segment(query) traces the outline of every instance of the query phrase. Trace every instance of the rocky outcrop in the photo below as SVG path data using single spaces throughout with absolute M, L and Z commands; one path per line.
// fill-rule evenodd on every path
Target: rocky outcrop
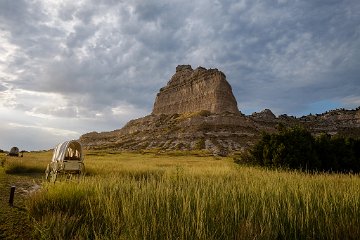
M 253 114 L 249 116 L 229 113 L 216 114 L 204 111 L 188 114 L 149 115 L 145 117 L 130 121 L 121 129 L 110 132 L 98 133 L 94 132 L 83 135 L 80 139 L 85 148 L 92 149 L 137 150 L 142 150 L 157 149 L 162 151 L 181 150 L 206 150 L 215 154 L 220 153 L 228 153 L 237 151 L 241 151 L 255 144 L 260 139 L 262 131 L 272 133 L 277 131 L 279 124 L 286 126 L 295 126 L 300 125 L 305 127 L 315 135 L 321 133 L 336 134 L 341 136 L 356 137 L 360 137 L 360 109 L 355 110 L 337 110 L 322 114 L 316 115 L 310 115 L 299 118 L 291 116 L 283 115 L 273 118 L 269 112 L 265 111 L 266 114 Z
M 312 133 L 317 134 L 325 132 L 332 135 L 337 135 L 349 137 L 360 137 L 360 107 L 356 108 L 358 109 L 352 110 L 348 110 L 342 109 L 332 110 L 321 114 L 311 115 L 304 116 L 298 119 L 300 123 L 310 130 Z
M 143 149 L 180 150 L 207 150 L 211 152 L 223 154 L 230 151 L 237 151 L 252 144 L 255 138 L 259 138 L 260 131 L 251 120 L 246 118 L 238 109 L 236 100 L 232 92 L 232 88 L 226 79 L 225 74 L 216 69 L 207 69 L 200 67 L 194 70 L 190 65 L 178 65 L 175 73 L 165 87 L 161 88 L 156 98 L 152 114 L 129 122 L 122 129 L 109 132 L 98 133 L 94 132 L 82 135 L 80 140 L 85 148 L 96 149 L 138 150 Z
M 204 110 L 213 113 L 222 113 L 226 112 L 235 113 L 239 113 L 236 100 L 232 92 L 232 89 L 230 85 L 227 81 L 224 73 L 216 69 L 210 69 L 208 70 L 202 67 L 198 67 L 194 71 L 190 65 L 179 65 L 176 69 L 176 73 L 171 78 L 167 85 L 161 89 L 156 98 L 152 114 L 156 115 L 165 114 L 178 114 L 196 112 Z
M 215 154 L 224 155 L 230 152 L 239 151 L 250 147 L 260 139 L 262 132 L 276 132 L 279 126 L 291 126 L 302 125 L 315 135 L 324 132 L 332 135 L 336 134 L 344 136 L 360 137 L 360 108 L 353 110 L 340 109 L 316 115 L 310 115 L 299 118 L 285 115 L 276 116 L 268 109 L 246 116 L 239 111 L 230 86 L 226 79 L 224 74 L 216 69 L 207 69 L 200 67 L 194 70 L 188 65 L 181 65 L 176 68 L 176 72 L 165 87 L 161 89 L 156 98 L 152 114 L 129 122 L 121 129 L 103 133 L 92 132 L 81 136 L 80 140 L 85 148 L 90 149 L 137 150 L 155 149 L 163 151 L 174 150 L 206 150 Z
M 272 111 L 268 109 L 264 109 L 264 110 L 258 113 L 257 112 L 253 113 L 250 117 L 255 118 L 253 119 L 268 121 L 272 121 L 276 120 L 276 116 L 272 113 Z
M 122 129 L 111 132 L 97 133 L 92 132 L 81 136 L 80 140 L 86 148 L 95 149 L 137 150 L 155 149 L 164 150 L 206 150 L 213 153 L 226 153 L 243 149 L 252 145 L 255 140 L 259 139 L 260 134 L 260 130 L 256 128 L 252 121 L 250 121 L 243 115 L 230 113 L 214 114 L 207 111 L 201 111 L 196 113 L 186 114 L 156 115 L 152 114 L 142 118 L 130 121 Z

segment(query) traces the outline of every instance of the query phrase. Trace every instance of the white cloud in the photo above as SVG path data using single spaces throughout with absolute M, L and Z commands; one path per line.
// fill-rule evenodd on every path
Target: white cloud
M 79 137 L 79 133 L 70 130 L 54 128 L 41 126 L 31 125 L 24 125 L 16 123 L 8 123 L 10 124 L 0 126 L 0 129 L 3 137 L 0 140 L 0 148 L 4 150 L 9 150 L 13 146 L 18 146 L 22 150 L 46 150 L 51 148 L 55 146 L 59 143 L 71 139 L 76 139 Z
M 131 105 L 131 104 L 124 103 L 121 105 L 119 105 L 115 107 L 111 108 L 111 111 L 114 116 L 134 115 L 135 114 L 140 110 L 141 112 L 141 110 L 136 108 L 136 107 Z
M 49 127 L 32 125 L 26 125 L 15 123 L 8 123 L 9 127 L 14 129 L 15 128 L 25 128 L 36 129 L 48 132 L 49 134 L 57 136 L 63 136 L 72 138 L 73 137 L 78 137 L 79 135 L 79 133 L 75 131 L 65 130 L 67 129 L 61 129 Z
M 351 96 L 347 96 L 341 99 L 341 103 L 342 102 L 344 107 L 351 108 L 355 108 L 360 107 L 360 96 L 358 95 L 349 95 Z
M 8 81 L 10 81 L 16 78 L 16 73 L 12 73 L 8 68 L 9 62 L 13 61 L 12 60 L 13 55 L 15 54 L 17 50 L 17 46 L 8 41 L 9 36 L 9 32 L 4 31 L 0 29 L 0 78 L 1 82 Z M 17 72 L 20 73 L 22 72 Z

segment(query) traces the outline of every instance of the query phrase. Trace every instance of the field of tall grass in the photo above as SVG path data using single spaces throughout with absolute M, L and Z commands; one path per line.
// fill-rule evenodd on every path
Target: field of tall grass
M 360 239 L 360 175 L 316 174 L 269 170 L 238 165 L 230 158 L 201 157 L 188 155 L 172 156 L 151 154 L 88 152 L 85 158 L 86 176 L 81 179 L 61 179 L 54 184 L 44 182 L 41 190 L 28 196 L 26 205 L 29 215 L 35 222 L 36 237 L 42 239 L 229 239 Z M 37 162 L 32 160 L 32 165 L 45 165 L 43 160 Z

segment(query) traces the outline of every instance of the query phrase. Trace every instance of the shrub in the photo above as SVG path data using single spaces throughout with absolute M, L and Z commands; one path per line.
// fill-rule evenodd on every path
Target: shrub
M 352 171 L 353 172 L 360 172 L 360 140 L 349 138 L 332 137 L 327 134 L 322 134 L 316 139 L 316 143 L 318 156 L 322 164 L 322 168 L 327 171 L 346 172 Z
M 292 169 L 329 171 L 344 172 L 360 172 L 360 140 L 348 138 L 332 137 L 324 133 L 315 139 L 310 132 L 300 127 L 292 128 L 280 128 L 279 133 L 275 134 L 264 133 L 260 141 L 250 150 L 248 154 L 243 156 L 247 159 L 236 161 L 245 162 L 251 162 L 260 166 L 288 168 Z

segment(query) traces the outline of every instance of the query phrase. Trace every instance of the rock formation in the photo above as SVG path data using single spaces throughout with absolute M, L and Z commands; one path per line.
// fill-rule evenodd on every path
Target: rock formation
M 265 109 L 259 113 L 254 112 L 251 116 L 252 117 L 256 119 L 261 119 L 269 121 L 273 121 L 277 118 L 276 117 L 272 112 L 270 109 Z
M 80 140 L 86 149 L 138 150 L 155 149 L 163 151 L 172 150 L 206 150 L 215 154 L 225 155 L 230 152 L 240 151 L 251 146 L 260 139 L 262 132 L 276 132 L 279 124 L 286 126 L 302 125 L 316 135 L 323 132 L 334 135 L 335 134 L 345 136 L 360 137 L 360 108 L 353 110 L 340 109 L 317 115 L 310 115 L 299 118 L 283 115 L 277 117 L 268 109 L 246 116 L 239 111 L 231 87 L 227 81 L 224 74 L 216 69 L 207 69 L 200 67 L 194 70 L 188 65 L 181 65 L 176 68 L 176 72 L 165 87 L 161 89 L 156 98 L 152 114 L 129 122 L 122 129 L 101 133 L 93 132 L 82 135 Z
M 348 110 L 342 109 L 332 110 L 325 113 L 313 115 L 309 115 L 299 118 L 299 122 L 307 128 L 314 134 L 317 134 L 325 132 L 331 135 L 338 135 L 346 137 L 360 137 L 360 107 L 356 108 L 358 109 L 352 110 Z
M 212 114 L 206 111 L 200 111 L 200 112 L 188 114 L 149 115 L 142 118 L 130 121 L 121 129 L 110 132 L 98 133 L 94 132 L 82 135 L 80 140 L 85 148 L 90 149 L 138 150 L 154 149 L 163 150 L 207 150 L 213 153 L 226 153 L 243 149 L 252 145 L 254 141 L 260 138 L 260 132 L 253 123 L 240 114 L 225 113 L 223 114 Z
M 216 69 L 210 69 L 208 70 L 202 67 L 193 70 L 190 65 L 180 65 L 176 67 L 176 72 L 165 87 L 161 88 L 159 93 L 157 95 L 152 113 L 156 115 L 163 114 L 178 114 L 196 112 L 204 110 L 213 113 L 222 113 L 224 112 L 239 113 L 236 100 L 232 92 L 232 89 L 230 85 L 227 81 L 224 73 Z

